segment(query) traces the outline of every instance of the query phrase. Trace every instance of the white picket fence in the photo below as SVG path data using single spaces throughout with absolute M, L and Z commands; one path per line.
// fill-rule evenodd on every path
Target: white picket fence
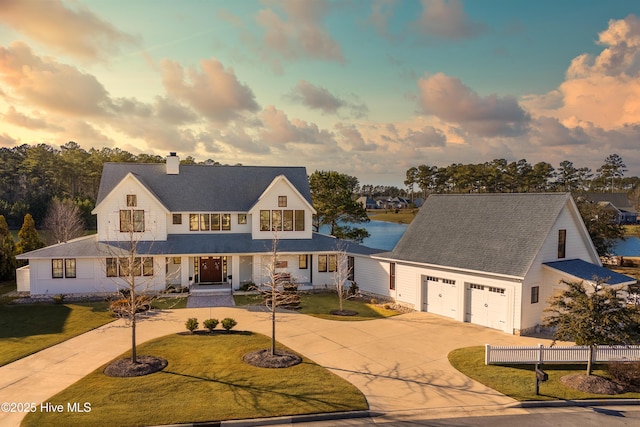
M 492 346 L 486 343 L 485 348 L 485 364 L 525 364 L 548 363 L 579 363 L 588 361 L 590 348 L 589 346 L 562 346 L 544 347 L 541 343 L 536 347 L 498 346 Z M 595 347 L 592 361 L 595 363 L 614 361 L 640 361 L 640 346 L 599 346 Z

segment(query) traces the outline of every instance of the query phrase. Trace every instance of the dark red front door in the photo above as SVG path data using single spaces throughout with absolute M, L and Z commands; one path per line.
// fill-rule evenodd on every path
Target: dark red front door
M 222 282 L 223 271 L 222 266 L 222 257 L 200 257 L 200 282 Z

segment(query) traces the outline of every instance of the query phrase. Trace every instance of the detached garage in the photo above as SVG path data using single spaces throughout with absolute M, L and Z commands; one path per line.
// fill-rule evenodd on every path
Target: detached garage
M 570 193 L 515 193 L 507 194 L 430 195 L 393 251 L 371 255 L 370 260 L 378 263 L 379 269 L 368 265 L 370 271 L 375 271 L 370 280 L 359 282 L 362 290 L 383 295 L 412 306 L 418 310 L 515 334 L 531 333 L 543 322 L 547 300 L 558 286 L 559 279 L 574 280 L 595 275 L 611 278 L 609 284 L 623 286 L 635 283 L 635 278 L 613 274 L 603 267 Z M 393 273 L 380 278 L 382 267 L 394 265 Z

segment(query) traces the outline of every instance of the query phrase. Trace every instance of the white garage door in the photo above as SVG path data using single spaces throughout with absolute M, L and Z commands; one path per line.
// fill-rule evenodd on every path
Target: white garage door
M 465 320 L 468 322 L 496 329 L 506 330 L 507 306 L 506 289 L 476 284 L 467 284 L 466 294 L 466 313 Z
M 455 281 L 451 281 L 423 276 L 422 281 L 422 291 L 423 311 L 453 318 L 456 318 L 457 304 L 457 290 Z

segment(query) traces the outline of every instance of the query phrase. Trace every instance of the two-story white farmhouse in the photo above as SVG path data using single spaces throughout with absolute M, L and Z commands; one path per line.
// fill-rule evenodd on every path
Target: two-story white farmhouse
M 314 213 L 306 170 L 302 167 L 260 167 L 181 165 L 173 152 L 164 164 L 105 164 L 96 206 L 98 234 L 22 254 L 17 258 L 29 260 L 29 265 L 18 270 L 18 290 L 37 295 L 110 293 L 124 286 L 118 249 L 136 239 L 140 280 L 147 279 L 152 290 L 163 290 L 170 286 L 185 287 L 201 284 L 218 284 L 231 291 L 248 282 L 266 283 L 274 236 L 278 239 L 277 273 L 289 274 L 305 286 L 322 287 L 333 285 L 338 250 L 348 253 L 351 279 L 357 282 L 362 291 L 397 301 L 415 309 L 516 334 L 525 334 L 536 330 L 542 322 L 547 299 L 561 290 L 560 280 L 606 280 L 609 285 L 626 287 L 637 280 L 603 268 L 570 193 L 431 195 L 394 249 L 388 253 L 312 232 L 312 217 Z
M 359 259 L 355 278 L 362 289 L 392 298 L 420 310 L 517 334 L 531 333 L 541 324 L 548 298 L 563 289 L 559 281 L 608 279 L 607 284 L 623 287 L 636 283 L 636 279 L 604 269 L 570 193 L 492 194 L 430 195 L 393 251 Z
M 163 290 L 170 286 L 185 287 L 200 284 L 223 284 L 236 289 L 246 282 L 262 283 L 267 281 L 267 265 L 271 259 L 274 237 L 278 239 L 277 271 L 289 274 L 304 285 L 323 286 L 333 284 L 338 239 L 311 231 L 313 210 L 306 169 L 302 167 L 263 167 L 180 165 L 178 156 L 171 152 L 165 164 L 107 163 L 104 167 L 94 213 L 97 217 L 97 234 L 58 244 L 20 255 L 19 259 L 29 259 L 29 266 L 18 271 L 18 290 L 38 295 L 108 293 L 126 286 L 121 274 L 118 248 L 125 247 L 135 241 L 139 258 L 141 281 L 147 289 Z M 349 252 L 351 265 L 354 257 L 381 251 L 344 241 L 341 246 Z

